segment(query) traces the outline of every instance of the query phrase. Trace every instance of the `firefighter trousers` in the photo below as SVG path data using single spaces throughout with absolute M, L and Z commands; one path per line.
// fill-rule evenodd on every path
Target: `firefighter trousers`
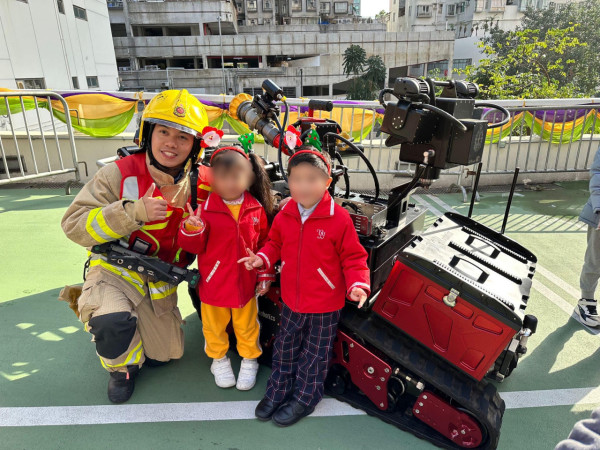
M 95 281 L 88 286 L 84 285 L 82 293 L 78 301 L 78 310 L 86 331 L 90 332 L 102 365 L 109 372 L 119 371 L 126 372 L 127 366 L 134 365 L 141 367 L 146 357 L 162 362 L 182 358 L 184 347 L 181 313 L 177 307 L 159 316 L 155 313 L 148 294 L 136 305 L 128 298 L 123 289 L 118 286 L 118 282 L 100 279 Z

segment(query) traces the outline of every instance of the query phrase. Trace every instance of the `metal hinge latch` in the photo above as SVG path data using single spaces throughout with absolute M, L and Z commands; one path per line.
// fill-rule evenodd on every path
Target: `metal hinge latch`
M 456 289 L 452 288 L 451 288 L 450 292 L 446 295 L 443 298 L 443 303 L 452 308 L 456 305 L 456 300 L 460 293 Z

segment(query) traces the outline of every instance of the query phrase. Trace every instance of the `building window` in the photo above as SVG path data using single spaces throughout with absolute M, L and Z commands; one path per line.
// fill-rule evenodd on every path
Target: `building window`
M 455 16 L 456 12 L 456 4 L 448 4 L 447 6 L 447 10 L 446 15 L 449 16 Z
M 57 0 L 57 5 L 59 13 L 64 14 L 65 14 L 64 4 L 64 0 Z
M 302 9 L 302 0 L 292 0 L 292 10 L 295 11 L 301 11 Z
M 289 98 L 295 98 L 296 96 L 296 87 L 284 87 L 282 88 L 284 96 L 288 97 Z
M 87 76 L 86 79 L 88 88 L 97 88 L 99 87 L 98 78 L 97 76 Z
M 262 88 L 253 88 L 249 87 L 251 88 L 243 88 L 243 92 L 252 96 L 259 94 L 262 94 L 263 92 Z
M 454 59 L 453 62 L 453 69 L 458 70 L 465 70 L 468 66 L 472 65 L 472 61 L 471 57 L 466 59 Z
M 444 61 L 440 61 L 436 62 L 428 63 L 427 68 L 427 72 L 428 76 L 441 76 L 446 77 L 448 74 L 448 60 Z
M 262 5 L 262 10 L 265 11 L 272 11 L 273 9 L 273 5 L 272 0 L 263 0 Z
M 246 0 L 246 10 L 249 12 L 256 12 L 257 10 L 257 1 L 255 0 Z
M 418 5 L 417 8 L 417 17 L 431 17 L 432 15 L 431 8 L 430 10 L 430 5 Z
M 18 89 L 46 89 L 45 80 L 44 78 L 36 78 L 32 79 L 15 79 Z
M 74 76 L 73 78 L 72 76 L 72 80 L 73 88 L 76 89 L 80 89 L 79 84 L 79 82 L 78 77 Z
M 28 3 L 28 0 L 16 0 L 21 2 L 24 3 Z
M 330 3 L 328 2 L 324 2 L 320 3 L 320 13 L 323 14 L 329 14 L 330 12 Z
M 536 0 L 520 0 L 519 9 L 521 12 L 525 12 L 528 8 L 534 8 L 536 5 Z
M 111 23 L 110 25 L 112 38 L 113 37 L 127 37 L 126 28 L 126 27 L 125 23 Z
M 465 12 L 466 6 L 466 2 L 462 2 L 458 4 L 457 5 L 457 13 L 460 14 Z
M 337 14 L 347 14 L 348 12 L 348 3 L 346 2 L 335 2 L 334 5 L 334 13 Z
M 306 7 L 307 11 L 316 11 L 317 0 L 306 0 Z
M 85 9 L 75 5 L 73 5 L 74 14 L 76 18 L 87 21 L 87 13 Z

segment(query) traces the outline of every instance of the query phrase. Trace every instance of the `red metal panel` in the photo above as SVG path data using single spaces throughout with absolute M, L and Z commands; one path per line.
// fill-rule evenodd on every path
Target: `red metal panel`
M 385 411 L 388 408 L 387 385 L 389 378 L 392 374 L 390 365 L 371 352 L 358 342 L 339 329 L 336 340 L 334 344 L 334 357 L 330 364 L 340 364 L 348 370 L 352 381 L 378 408 Z
M 441 356 L 460 369 L 478 380 L 482 379 L 515 334 L 515 330 L 458 296 L 455 307 L 447 306 L 442 300 L 449 292 L 425 276 L 404 265 L 401 261 L 397 261 L 373 308 L 376 313 Z
M 480 445 L 483 439 L 482 432 L 478 424 L 472 417 L 465 413 L 458 410 L 436 395 L 425 390 L 417 399 L 413 407 L 413 415 L 447 437 L 459 446 L 466 448 L 474 448 Z

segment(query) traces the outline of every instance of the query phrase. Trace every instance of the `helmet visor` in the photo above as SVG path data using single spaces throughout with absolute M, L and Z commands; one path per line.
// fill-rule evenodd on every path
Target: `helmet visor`
M 186 133 L 190 134 L 196 138 L 200 138 L 200 133 L 192 128 L 181 125 L 171 121 L 153 118 L 145 118 L 144 121 L 173 128 Z

